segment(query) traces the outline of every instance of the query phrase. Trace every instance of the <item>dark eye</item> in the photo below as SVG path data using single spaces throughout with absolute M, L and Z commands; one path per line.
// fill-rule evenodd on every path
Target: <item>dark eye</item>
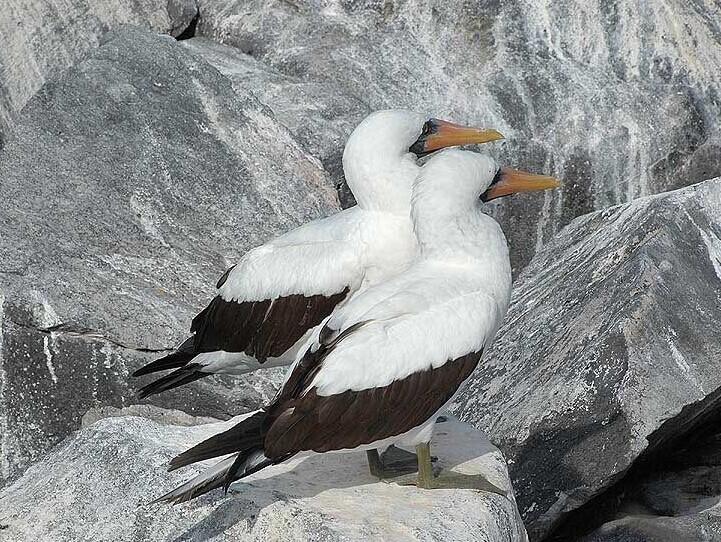
M 432 122 L 429 120 L 424 123 L 422 131 L 422 135 L 427 135 L 431 132 L 432 126 Z

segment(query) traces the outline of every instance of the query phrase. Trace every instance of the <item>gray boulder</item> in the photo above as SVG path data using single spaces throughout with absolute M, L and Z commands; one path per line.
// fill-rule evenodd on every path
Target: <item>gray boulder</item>
M 511 241 L 513 266 L 518 272 L 542 244 L 574 217 L 644 195 L 665 191 L 721 174 L 719 88 L 721 38 L 715 22 L 721 17 L 720 6 L 676 0 L 657 8 L 639 0 L 616 0 L 599 5 L 575 0 L 559 2 L 424 2 L 333 1 L 304 3 L 284 0 L 200 0 L 200 17 L 196 33 L 235 47 L 292 80 L 346 96 L 352 125 L 368 108 L 407 107 L 458 121 L 495 127 L 508 137 L 507 143 L 491 146 L 505 164 L 556 174 L 564 181 L 564 188 L 552 194 L 520 196 L 495 204 L 495 211 Z M 289 109 L 297 93 L 267 92 L 260 98 L 272 108 Z
M 338 191 L 341 203 L 345 208 L 354 205 L 355 201 L 345 182 L 342 167 L 342 152 L 347 138 L 359 121 L 372 111 L 368 103 L 346 91 L 343 85 L 334 80 L 309 79 L 286 74 L 243 52 L 237 48 L 221 44 L 205 38 L 197 37 L 182 42 L 205 59 L 231 80 L 234 86 L 243 94 L 250 92 L 271 109 L 277 120 L 287 127 L 308 152 L 319 159 Z
M 11 0 L 11 4 L 0 11 L 0 33 L 2 40 L 0 51 L 0 149 L 10 132 L 16 115 L 45 82 L 56 77 L 99 45 L 103 35 L 111 28 L 124 24 L 132 24 L 177 36 L 183 33 L 197 15 L 198 9 L 195 0 L 75 0 L 71 2 L 49 2 L 41 0 Z
M 49 542 L 99 542 L 204 540 L 225 541 L 316 541 L 407 540 L 473 542 L 523 542 L 527 540 L 513 497 L 471 490 L 426 490 L 380 482 L 369 474 L 364 452 L 296 457 L 285 464 L 269 468 L 233 485 L 227 497 L 218 490 L 184 505 L 145 504 L 201 471 L 203 466 L 192 466 L 180 472 L 164 472 L 169 459 L 187 447 L 227 427 L 227 423 L 188 427 L 160 424 L 140 417 L 115 417 L 101 420 L 70 437 L 0 493 L 0 533 L 16 542 L 41 540 Z M 511 490 L 503 456 L 477 431 L 452 419 L 438 425 L 433 448 L 443 466 L 468 473 L 481 473 L 503 490 Z
M 0 155 L 0 301 L 2 324 L 0 371 L 1 480 L 11 478 L 79 425 L 82 416 L 90 407 L 132 404 L 136 382 L 129 382 L 129 372 L 171 348 L 187 335 L 191 318 L 213 297 L 216 278 L 246 250 L 300 224 L 339 210 L 336 193 L 322 167 L 253 95 L 233 87 L 230 80 L 189 49 L 172 39 L 140 30 L 117 31 L 94 54 L 48 85 L 27 105 L 17 123 L 16 134 Z M 245 379 L 206 380 L 153 398 L 151 402 L 195 414 L 225 418 L 255 407 L 272 393 L 280 374 L 276 370 Z
M 666 446 L 662 454 L 655 454 L 652 460 L 642 461 L 632 469 L 615 491 L 616 507 L 605 511 L 614 513 L 606 523 L 584 538 L 584 542 L 621 542 L 653 540 L 659 542 L 677 542 L 682 540 L 712 542 L 721 540 L 721 438 L 718 420 L 712 417 L 671 446 Z
M 721 344 L 717 335 L 721 325 L 721 178 L 668 193 L 644 198 L 576 219 L 536 255 L 515 285 L 509 312 L 492 348 L 459 399 L 455 411 L 465 420 L 487 430 L 491 439 L 507 454 L 520 508 L 532 539 L 572 540 L 564 536 L 580 527 L 586 530 L 616 514 L 628 483 L 689 443 L 691 436 L 708 434 L 721 417 L 719 406 L 721 379 Z M 668 510 L 658 508 L 655 513 L 668 514 Z

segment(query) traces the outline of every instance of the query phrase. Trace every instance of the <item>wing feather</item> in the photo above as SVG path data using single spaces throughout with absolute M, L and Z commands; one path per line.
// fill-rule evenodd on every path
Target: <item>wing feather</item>
M 423 424 L 439 411 L 452 397 L 460 385 L 469 377 L 481 358 L 480 350 L 449 361 L 439 366 L 417 372 L 383 387 L 366 389 L 358 391 L 350 390 L 329 396 L 319 395 L 315 387 L 294 400 L 280 404 L 280 412 L 270 412 L 269 416 L 274 418 L 264 440 L 265 455 L 271 458 L 308 450 L 323 452 L 353 448 L 404 433 Z

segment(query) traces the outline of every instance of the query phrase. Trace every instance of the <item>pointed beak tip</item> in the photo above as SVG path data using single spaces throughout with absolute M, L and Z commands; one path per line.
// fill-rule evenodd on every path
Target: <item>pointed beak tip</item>
M 488 141 L 504 140 L 505 136 L 500 132 L 496 130 L 492 129 L 488 130 L 489 136 L 489 137 L 493 138 Z

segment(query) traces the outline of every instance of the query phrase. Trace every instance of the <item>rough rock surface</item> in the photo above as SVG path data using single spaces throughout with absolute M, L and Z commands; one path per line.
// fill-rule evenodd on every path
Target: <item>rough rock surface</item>
M 614 493 L 615 504 L 612 518 L 586 538 L 583 542 L 611 542 L 634 541 L 675 542 L 688 540 L 710 542 L 721 541 L 721 435 L 718 414 L 694 429 L 692 435 L 684 435 L 672 446 L 666 446 L 662 454 L 656 454 L 652 459 L 636 465 Z
M 367 103 L 345 91 L 344 87 L 333 79 L 323 81 L 292 76 L 275 69 L 234 47 L 221 44 L 201 37 L 182 41 L 229 78 L 241 93 L 252 92 L 261 102 L 271 108 L 276 119 L 289 129 L 306 150 L 319 159 L 339 191 L 340 202 L 346 207 L 353 205 L 355 201 L 345 182 L 342 167 L 342 151 L 348 136 L 359 121 L 372 111 Z
M 228 497 L 217 491 L 180 506 L 144 504 L 201 470 L 194 466 L 180 472 L 166 473 L 164 466 L 173 455 L 226 426 L 219 424 L 190 427 L 163 425 L 137 417 L 115 417 L 99 421 L 68 439 L 0 494 L 0 533 L 16 542 L 40 540 L 51 542 L 165 540 L 169 541 L 188 540 L 241 541 L 249 540 L 318 541 L 379 540 L 521 542 L 527 539 L 513 499 L 490 493 L 466 490 L 424 490 L 376 481 L 368 472 L 365 453 L 331 454 L 293 459 L 285 465 L 271 467 L 232 486 Z M 440 463 L 459 472 L 482 473 L 495 484 L 505 490 L 510 489 L 504 458 L 478 431 L 451 419 L 438 425 L 433 444 Z
M 177 409 L 167 409 L 148 404 L 135 404 L 127 407 L 118 408 L 111 406 L 103 406 L 89 409 L 82 417 L 81 424 L 82 429 L 88 427 L 100 420 L 111 417 L 124 417 L 131 416 L 140 417 L 151 420 L 162 425 L 191 426 L 218 422 L 220 420 L 204 416 L 193 416 Z
M 515 285 L 510 311 L 490 352 L 459 399 L 455 413 L 489 432 L 489 436 L 507 455 L 520 508 L 533 540 L 554 531 L 564 532 L 564 526 L 603 508 L 604 498 L 599 495 L 621 479 L 634 462 L 652 464 L 710 422 L 720 418 L 721 348 L 717 333 L 721 326 L 721 178 L 668 193 L 649 197 L 581 217 L 570 224 L 537 254 Z
M 59 76 L 66 69 L 81 59 L 101 42 L 103 36 L 108 30 L 121 24 L 132 24 L 177 36 L 183 32 L 197 15 L 197 6 L 195 0 L 58 0 L 51 2 L 42 0 L 5 0 L 0 11 L 0 35 L 2 39 L 0 50 L 0 149 L 8 135 L 16 115 L 45 82 Z
M 721 509 L 711 509 L 702 513 L 685 515 L 678 517 L 663 517 L 631 516 L 608 523 L 589 536 L 584 538 L 582 542 L 713 542 L 721 540 Z
M 200 18 L 196 33 L 238 48 L 294 81 L 344 95 L 346 103 L 357 104 L 349 113 L 359 119 L 366 109 L 403 106 L 464 122 L 493 126 L 503 132 L 509 141 L 495 146 L 502 160 L 510 165 L 553 173 L 564 181 L 564 188 L 544 196 L 520 196 L 498 203 L 495 211 L 511 240 L 514 268 L 520 269 L 548 237 L 577 215 L 642 196 L 671 189 L 721 174 L 720 142 L 721 98 L 717 95 L 721 76 L 721 35 L 717 23 L 721 15 L 719 3 L 678 0 L 652 5 L 640 0 L 533 2 L 527 0 L 463 2 L 406 0 L 395 2 L 377 0 L 305 2 L 282 0 L 200 0 Z M 298 94 L 270 92 L 259 97 L 272 108 L 288 109 Z
M 242 92 L 214 68 L 174 39 L 128 28 L 113 34 L 97 52 L 42 89 L 24 110 L 16 126 L 16 134 L 0 155 L 0 254 L 0 311 L 3 326 L 0 356 L 0 479 L 10 477 L 80 424 L 80 417 L 91 407 L 105 405 L 123 406 L 134 399 L 128 373 L 173 346 L 186 335 L 191 318 L 212 297 L 216 278 L 245 250 L 297 225 L 339 210 L 336 193 L 318 161 L 303 150 L 296 140 L 252 94 Z M 223 419 L 256 405 L 272 392 L 277 371 L 242 380 L 205 381 L 151 399 L 156 404 Z

